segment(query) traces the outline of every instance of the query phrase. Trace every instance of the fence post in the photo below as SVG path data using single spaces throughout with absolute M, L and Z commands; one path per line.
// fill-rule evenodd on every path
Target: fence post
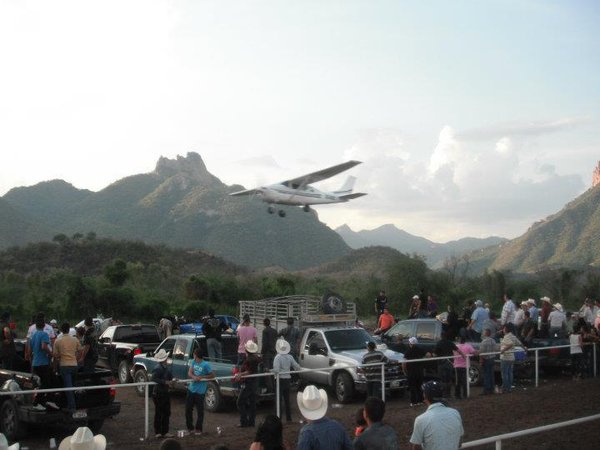
M 466 397 L 469 398 L 470 396 L 470 355 L 466 353 Z
M 277 417 L 281 418 L 281 408 L 280 401 L 281 403 L 280 388 L 280 379 L 279 372 L 276 372 L 275 376 L 276 382 L 276 411 Z
M 382 387 L 381 385 L 382 393 L 382 401 L 386 402 L 385 401 L 385 364 L 383 361 L 381 364 L 381 381 Z
M 149 383 L 148 383 L 144 385 L 145 397 L 145 431 L 144 438 L 148 440 L 149 434 Z
M 537 348 L 535 351 L 535 387 L 538 387 L 539 385 L 539 360 L 538 355 L 539 350 Z
M 595 378 L 597 375 L 597 352 L 596 354 L 597 347 L 595 341 L 593 344 L 593 373 Z

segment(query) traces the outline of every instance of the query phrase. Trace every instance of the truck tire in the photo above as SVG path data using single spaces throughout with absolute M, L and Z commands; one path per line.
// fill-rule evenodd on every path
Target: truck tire
M 322 299 L 322 306 L 324 314 L 341 314 L 346 312 L 346 304 L 342 297 L 335 293 L 329 292 L 324 295 Z
M 88 421 L 88 428 L 95 434 L 99 433 L 103 425 L 104 421 L 104 419 L 95 419 L 97 420 L 92 420 Z
M 119 383 L 121 384 L 125 384 L 131 382 L 131 377 L 130 373 L 131 365 L 128 361 L 122 359 L 118 366 L 118 371 L 117 369 Z
M 135 372 L 134 376 L 134 380 L 133 378 L 134 383 L 143 383 L 148 381 L 148 376 L 145 370 L 143 369 L 139 369 Z M 141 397 L 145 397 L 145 389 L 149 388 L 147 386 L 135 386 L 136 393 Z
M 334 387 L 335 395 L 337 399 L 340 403 L 349 403 L 354 396 L 354 383 L 352 377 L 348 373 L 344 372 L 339 372 L 334 379 Z
M 18 440 L 26 434 L 27 428 L 27 424 L 19 420 L 18 409 L 17 403 L 13 399 L 8 399 L 3 402 L 0 408 L 0 428 L 9 441 L 14 441 Z
M 212 412 L 216 412 L 221 411 L 223 407 L 224 399 L 220 391 L 218 384 L 214 382 L 208 382 L 207 388 L 204 401 L 205 405 L 205 410 Z

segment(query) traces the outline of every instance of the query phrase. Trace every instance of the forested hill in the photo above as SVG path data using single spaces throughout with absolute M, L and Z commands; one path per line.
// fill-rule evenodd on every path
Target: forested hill
M 315 212 L 304 213 L 300 208 L 286 207 L 287 218 L 268 214 L 265 207 L 258 199 L 230 197 L 229 193 L 242 188 L 238 186 L 227 186 L 209 172 L 197 152 L 175 159 L 160 158 L 153 172 L 126 177 L 97 192 L 77 189 L 64 181 L 56 180 L 10 190 L 0 201 L 13 212 L 0 215 L 0 247 L 38 241 L 41 235 L 48 241 L 57 233 L 72 234 L 93 231 L 100 236 L 164 244 L 174 247 L 202 250 L 217 255 L 234 263 L 254 268 L 279 266 L 290 271 L 315 266 L 333 260 L 351 251 L 340 236 L 318 220 Z M 30 226 L 22 226 L 17 236 L 13 231 L 20 224 L 37 224 L 39 231 L 32 230 Z M 15 224 L 15 218 L 23 217 Z

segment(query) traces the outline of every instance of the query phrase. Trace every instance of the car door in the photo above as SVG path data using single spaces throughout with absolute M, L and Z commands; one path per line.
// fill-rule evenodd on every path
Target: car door
M 188 378 L 187 374 L 189 361 L 193 354 L 192 345 L 194 339 L 184 338 L 171 339 L 174 343 L 170 357 L 171 370 L 173 377 L 182 380 Z
M 396 324 L 385 333 L 382 337 L 382 341 L 391 349 L 397 352 L 405 353 L 408 347 L 408 339 L 413 336 L 415 336 L 415 323 L 411 321 L 401 321 Z
M 98 341 L 97 352 L 98 350 L 98 360 L 95 364 L 99 367 L 106 368 L 110 369 L 114 367 L 111 363 L 115 362 L 116 359 L 113 341 L 116 327 L 113 326 L 106 329 L 99 338 Z
M 300 355 L 300 364 L 303 368 L 312 369 L 326 368 L 330 367 L 329 349 L 328 349 L 322 332 L 317 330 L 311 330 L 308 334 Z M 322 384 L 327 384 L 330 371 L 315 371 L 302 374 L 302 377 L 307 380 Z

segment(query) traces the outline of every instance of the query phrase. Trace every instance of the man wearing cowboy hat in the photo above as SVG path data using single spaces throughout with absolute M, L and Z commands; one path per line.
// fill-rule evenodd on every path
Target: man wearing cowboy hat
M 549 315 L 552 310 L 552 305 L 550 297 L 545 296 L 541 298 L 542 304 L 541 311 L 539 312 L 539 316 L 541 319 L 540 337 L 547 337 L 549 329 L 548 320 Z
M 244 378 L 237 402 L 238 409 L 240 413 L 240 427 L 255 427 L 256 408 L 258 385 L 258 377 L 247 377 L 258 373 L 258 367 L 260 363 L 260 358 L 257 354 L 258 350 L 258 346 L 255 341 L 250 340 L 245 343 L 244 347 L 247 355 L 241 367 L 241 371 L 236 376 L 234 380 L 239 381 Z
M 328 396 L 324 389 L 319 389 L 313 385 L 308 385 L 303 392 L 298 392 L 297 397 L 298 406 L 301 413 L 308 423 L 301 428 L 298 439 L 297 450 L 350 450 L 353 448 L 348 434 L 344 428 L 339 422 L 325 417 L 328 405 Z
M 277 354 L 274 359 L 272 372 L 277 373 L 284 372 L 279 375 L 280 385 L 280 397 L 279 402 L 284 404 L 287 422 L 292 422 L 289 394 L 290 395 L 291 374 L 287 373 L 292 370 L 301 370 L 300 366 L 290 354 L 290 345 L 284 338 L 279 338 L 276 342 L 275 347 Z
M 163 348 L 153 356 L 158 363 L 152 372 L 152 381 L 156 383 L 152 390 L 152 397 L 155 408 L 154 424 L 155 438 L 169 437 L 174 436 L 169 433 L 169 422 L 171 410 L 169 388 L 173 381 L 172 371 L 167 366 L 168 353 Z
M 203 359 L 203 352 L 198 346 L 193 352 L 194 358 L 189 362 L 188 378 L 193 380 L 188 387 L 185 407 L 186 423 L 188 431 L 192 432 L 196 435 L 201 435 L 203 431 L 204 407 L 205 394 L 208 386 L 207 379 L 213 379 L 215 375 L 209 363 Z M 193 422 L 193 409 L 195 405 L 197 413 L 197 418 L 195 426 Z
M 74 434 L 63 439 L 60 444 L 58 450 L 105 450 L 107 443 L 105 436 L 101 434 L 94 436 L 91 430 L 87 427 L 79 427 Z
M 550 337 L 564 337 L 566 328 L 566 316 L 564 312 L 561 304 L 557 302 L 553 306 L 553 311 L 549 314 L 548 318 L 550 334 Z
M 411 450 L 426 449 L 448 449 L 446 450 L 458 449 L 460 445 L 460 440 L 464 432 L 460 413 L 455 409 L 447 407 L 443 399 L 444 390 L 442 384 L 437 381 L 430 381 L 422 385 L 423 394 L 425 403 L 428 407 L 425 413 L 418 416 L 414 422 L 413 432 L 410 438 Z

